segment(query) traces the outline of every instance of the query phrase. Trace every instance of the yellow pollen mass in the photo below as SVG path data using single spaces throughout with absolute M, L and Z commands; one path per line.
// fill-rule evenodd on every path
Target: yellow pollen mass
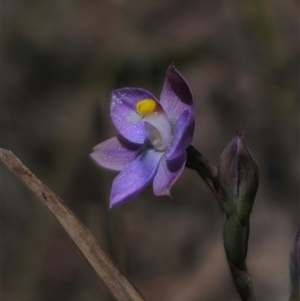
M 155 100 L 151 99 L 146 99 L 139 101 L 136 105 L 136 111 L 141 115 L 145 115 L 150 114 L 156 111 L 157 104 Z

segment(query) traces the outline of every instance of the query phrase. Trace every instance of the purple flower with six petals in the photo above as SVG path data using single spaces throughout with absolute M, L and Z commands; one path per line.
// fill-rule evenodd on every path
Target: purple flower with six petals
M 181 173 L 186 163 L 186 149 L 191 142 L 194 130 L 194 105 L 192 93 L 187 82 L 172 64 L 167 70 L 161 96 L 159 101 L 149 92 L 140 88 L 127 88 L 117 89 L 112 92 L 111 109 L 111 118 L 120 134 L 95 146 L 91 155 L 94 161 L 101 166 L 120 172 L 113 182 L 110 199 L 110 207 L 123 203 L 138 194 L 153 180 L 154 195 L 170 195 L 170 189 Z

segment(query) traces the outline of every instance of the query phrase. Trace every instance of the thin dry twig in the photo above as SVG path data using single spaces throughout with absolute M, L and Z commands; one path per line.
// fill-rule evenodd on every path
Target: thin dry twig
M 20 179 L 27 185 L 47 207 L 70 237 L 99 277 L 104 285 L 113 297 L 118 301 L 145 301 L 137 290 L 131 283 L 127 277 L 120 269 L 116 267 L 111 258 L 104 250 L 86 226 L 85 227 L 66 205 L 64 205 L 62 200 L 36 177 L 11 151 L 0 148 L 0 157 L 3 163 Z

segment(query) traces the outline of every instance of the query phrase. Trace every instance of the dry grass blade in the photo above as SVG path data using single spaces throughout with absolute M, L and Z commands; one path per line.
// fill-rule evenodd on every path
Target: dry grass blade
M 115 266 L 110 257 L 103 249 L 86 226 L 85 227 L 71 211 L 67 206 L 63 204 L 62 200 L 36 177 L 10 150 L 0 149 L 0 157 L 3 163 L 32 190 L 51 212 L 70 237 L 100 278 L 103 283 L 112 296 L 118 301 L 142 301 L 144 300 L 125 275 Z

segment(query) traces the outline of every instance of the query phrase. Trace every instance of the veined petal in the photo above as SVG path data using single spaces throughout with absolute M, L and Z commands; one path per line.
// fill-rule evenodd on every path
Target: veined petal
M 194 118 L 194 114 L 189 110 L 184 110 L 180 116 L 177 120 L 173 127 L 173 138 L 171 142 L 170 146 L 167 152 L 166 153 L 166 158 L 169 160 L 173 159 L 179 156 L 184 152 L 186 151 L 186 149 L 191 142 L 193 137 L 194 129 L 195 125 Z
M 192 113 L 194 110 L 194 105 L 193 96 L 190 88 L 186 80 L 172 64 L 167 70 L 163 87 L 160 99 L 160 103 L 161 103 L 171 122 L 175 123 L 184 110 L 189 109 Z
M 110 200 L 110 207 L 123 203 L 138 194 L 142 190 L 150 183 L 154 176 L 156 172 L 161 158 L 163 155 L 163 153 L 150 149 L 140 155 L 131 163 L 127 167 L 123 169 L 115 179 L 113 183 L 112 188 Z
M 138 88 L 123 88 L 112 91 L 111 112 L 111 117 L 113 122 L 120 134 L 130 141 L 136 143 L 142 144 L 146 137 L 146 132 L 144 124 L 141 120 L 141 116 L 136 112 L 136 103 L 144 99 L 152 99 L 157 101 L 155 97 L 151 93 L 146 90 Z
M 158 169 L 153 181 L 153 186 L 154 194 L 157 195 L 170 195 L 170 190 L 173 185 L 182 172 L 185 166 L 186 159 L 187 157 L 186 152 L 185 152 L 175 159 L 171 160 L 166 160 L 165 156 L 161 161 L 160 161 Z
M 93 149 L 93 151 L 90 156 L 96 163 L 103 167 L 119 171 L 121 170 L 136 158 L 141 147 L 141 145 L 132 143 L 121 136 L 119 135 L 109 139 L 97 145 Z

